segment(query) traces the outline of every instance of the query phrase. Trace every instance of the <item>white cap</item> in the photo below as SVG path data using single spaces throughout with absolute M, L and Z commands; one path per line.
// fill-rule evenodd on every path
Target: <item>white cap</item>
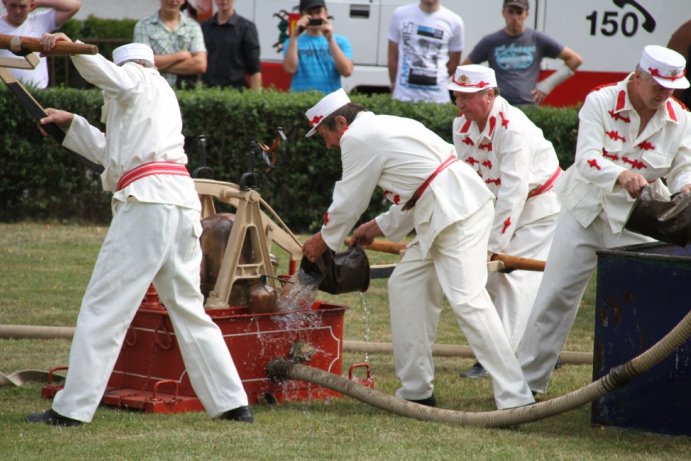
M 468 93 L 478 92 L 487 88 L 496 88 L 497 84 L 494 70 L 486 66 L 473 64 L 458 66 L 450 82 L 447 87 L 449 90 Z
M 143 60 L 154 64 L 154 54 L 152 48 L 146 44 L 138 43 L 131 43 L 129 44 L 123 45 L 113 50 L 113 61 L 117 66 L 126 61 L 135 60 Z
M 306 135 L 306 137 L 310 137 L 315 134 L 317 126 L 328 116 L 338 109 L 349 103 L 350 100 L 343 87 L 325 96 L 315 105 L 306 112 L 306 116 L 311 127 L 310 131 Z
M 651 74 L 657 83 L 666 88 L 675 89 L 685 89 L 690 86 L 689 82 L 685 77 L 685 69 L 686 63 L 684 57 L 676 51 L 657 45 L 649 45 L 644 47 L 639 65 L 642 70 Z

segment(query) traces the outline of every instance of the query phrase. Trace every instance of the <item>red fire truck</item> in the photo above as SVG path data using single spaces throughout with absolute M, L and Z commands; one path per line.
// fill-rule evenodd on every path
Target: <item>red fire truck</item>
M 673 31 L 691 17 L 691 2 L 687 0 L 530 0 L 529 26 L 551 36 L 582 55 L 584 61 L 575 76 L 556 88 L 548 98 L 546 104 L 560 106 L 578 104 L 594 86 L 621 79 L 634 68 L 645 45 L 652 44 L 666 45 Z M 396 7 L 418 0 L 327 0 L 328 11 L 333 20 L 335 33 L 346 36 L 352 44 L 355 69 L 351 76 L 342 80 L 346 91 L 389 92 L 389 81 L 387 67 L 387 35 L 390 17 Z M 236 12 L 256 23 L 260 36 L 263 79 L 266 87 L 289 88 L 290 76 L 282 70 L 282 45 L 291 22 L 298 17 L 298 0 L 243 0 L 235 2 Z M 442 5 L 461 15 L 465 25 L 465 57 L 481 37 L 504 27 L 501 11 L 503 0 L 442 0 Z M 562 65 L 560 60 L 545 59 L 542 63 L 542 74 L 547 75 Z

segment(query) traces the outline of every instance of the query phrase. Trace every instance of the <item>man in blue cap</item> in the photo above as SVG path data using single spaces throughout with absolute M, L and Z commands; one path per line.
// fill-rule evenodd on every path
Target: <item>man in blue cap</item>
M 348 39 L 341 35 L 334 34 L 333 25 L 329 20 L 327 7 L 323 0 L 301 0 L 299 7 L 301 17 L 297 21 L 284 45 L 284 57 L 283 68 L 287 73 L 292 75 L 290 91 L 301 91 L 316 90 L 325 93 L 329 93 L 341 88 L 341 77 L 349 77 L 353 71 L 352 48 Z

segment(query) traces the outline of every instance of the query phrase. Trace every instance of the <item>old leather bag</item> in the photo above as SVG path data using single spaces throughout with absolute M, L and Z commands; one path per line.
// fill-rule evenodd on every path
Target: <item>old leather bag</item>
M 331 294 L 338 294 L 358 291 L 362 292 L 367 291 L 370 279 L 370 267 L 366 252 L 358 245 L 353 245 L 343 252 L 335 253 L 330 250 L 325 251 L 316 264 L 303 257 L 300 268 L 307 276 L 307 278 L 316 276 L 319 281 L 318 289 Z
M 685 247 L 691 239 L 691 193 L 676 194 L 668 201 L 658 194 L 650 187 L 645 187 L 637 199 L 625 225 L 625 229 L 654 238 L 661 241 Z

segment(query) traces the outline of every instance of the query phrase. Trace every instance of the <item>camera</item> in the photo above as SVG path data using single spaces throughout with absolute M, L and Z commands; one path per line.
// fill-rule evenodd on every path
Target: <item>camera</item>
M 310 26 L 321 26 L 324 22 L 325 21 L 321 18 L 310 18 L 308 24 Z M 304 32 L 305 28 L 306 27 L 301 26 L 298 28 L 298 32 L 300 33 Z

